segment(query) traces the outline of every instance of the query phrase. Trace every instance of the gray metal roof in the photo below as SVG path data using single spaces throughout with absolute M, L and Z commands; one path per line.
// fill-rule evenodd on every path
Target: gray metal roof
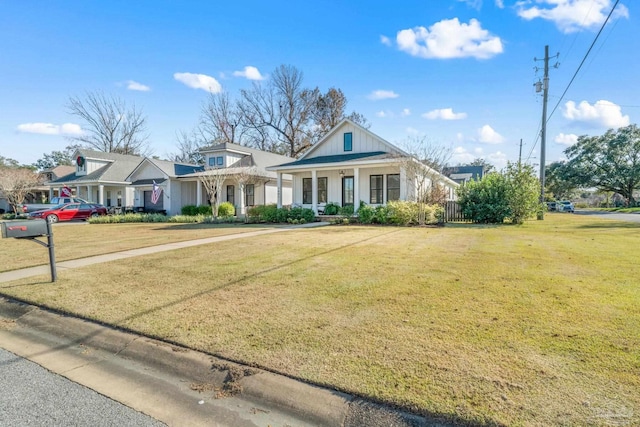
M 391 158 L 391 154 L 381 151 L 374 151 L 376 152 L 353 153 L 337 155 L 328 155 L 302 159 L 292 162 L 276 165 L 279 167 L 287 167 L 326 164 L 347 162 L 357 160 L 364 160 L 362 159 L 372 160 L 376 158 L 380 159 Z
M 264 151 L 257 149 L 237 144 L 229 143 L 223 143 L 203 148 L 200 151 L 204 153 L 229 150 L 244 153 L 252 157 L 253 166 L 263 169 L 270 166 L 274 166 L 292 160 L 292 158 L 287 156 Z
M 187 164 L 177 163 L 169 161 L 152 158 L 147 159 L 165 173 L 168 177 L 174 178 L 180 176 L 185 175 L 204 170 L 204 166 L 192 164 Z

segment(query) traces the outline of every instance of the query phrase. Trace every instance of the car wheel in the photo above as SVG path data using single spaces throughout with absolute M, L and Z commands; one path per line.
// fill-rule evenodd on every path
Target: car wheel
M 52 223 L 57 223 L 59 220 L 58 216 L 54 214 L 51 214 L 47 216 L 46 219 L 49 223 L 54 224 Z
M 99 215 L 97 212 L 93 212 L 91 215 L 91 217 L 95 217 L 94 218 L 99 216 Z

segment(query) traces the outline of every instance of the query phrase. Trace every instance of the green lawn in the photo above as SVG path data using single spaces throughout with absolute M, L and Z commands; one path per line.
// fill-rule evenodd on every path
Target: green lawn
M 57 224 L 53 226 L 54 243 L 57 262 L 61 261 L 168 243 L 253 231 L 271 226 L 221 224 L 217 225 L 201 224 L 136 223 L 112 224 L 88 224 L 83 222 Z M 39 265 L 48 264 L 48 252 L 45 248 L 27 240 L 11 239 L 0 239 L 0 272 Z M 40 239 L 46 242 L 46 237 Z
M 533 221 L 519 227 L 459 225 L 442 228 L 406 228 L 341 226 L 301 230 L 237 240 L 125 260 L 62 273 L 54 286 L 45 277 L 0 285 L 1 293 L 163 338 L 231 359 L 258 365 L 302 379 L 396 405 L 421 414 L 439 416 L 461 423 L 488 425 L 640 425 L 640 268 L 637 262 L 640 225 L 574 215 L 547 215 L 545 221 Z

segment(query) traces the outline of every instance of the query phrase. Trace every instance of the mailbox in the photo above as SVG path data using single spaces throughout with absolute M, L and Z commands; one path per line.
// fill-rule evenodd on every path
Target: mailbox
M 26 221 L 9 221 L 0 223 L 2 230 L 2 238 L 29 238 L 33 237 L 48 236 L 47 223 L 45 220 L 28 220 Z

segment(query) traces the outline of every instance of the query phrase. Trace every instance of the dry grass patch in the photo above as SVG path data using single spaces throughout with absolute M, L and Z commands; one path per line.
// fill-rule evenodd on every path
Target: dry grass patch
M 57 261 L 62 261 L 162 244 L 252 231 L 269 226 L 227 224 L 178 224 L 156 223 L 94 224 L 81 223 L 55 224 L 53 230 Z M 41 246 L 29 241 L 17 239 L 0 239 L 0 272 L 45 264 L 49 262 L 47 250 Z
M 32 280 L 3 285 L 7 294 L 177 342 L 187 346 L 407 408 L 420 414 L 437 415 L 459 422 L 490 425 L 640 425 L 640 287 L 636 245 L 640 232 L 636 225 L 569 215 L 549 215 L 547 220 L 518 227 L 459 226 L 435 229 L 366 227 L 335 227 L 294 231 L 203 246 L 100 265 L 65 273 L 56 285 Z

